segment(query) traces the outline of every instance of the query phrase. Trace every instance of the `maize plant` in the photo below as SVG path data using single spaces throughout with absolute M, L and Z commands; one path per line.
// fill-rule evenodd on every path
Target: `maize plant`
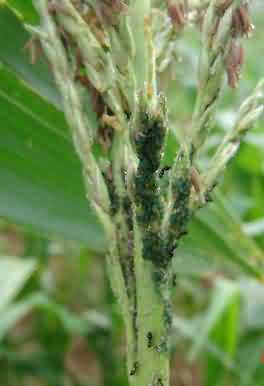
M 41 51 L 47 58 L 62 100 L 64 113 L 72 134 L 74 145 L 81 161 L 87 197 L 103 227 L 108 243 L 106 262 L 110 281 L 123 317 L 126 331 L 128 379 L 131 386 L 169 386 L 170 334 L 172 322 L 171 299 L 171 288 L 175 283 L 175 277 L 172 272 L 172 261 L 195 213 L 213 199 L 213 192 L 223 171 L 237 151 L 243 137 L 254 124 L 263 111 L 263 82 L 259 83 L 253 93 L 240 107 L 233 128 L 224 135 L 217 149 L 205 165 L 201 166 L 200 155 L 204 145 L 211 135 L 217 108 L 223 88 L 227 85 L 232 89 L 237 87 L 244 59 L 243 40 L 252 33 L 248 0 L 212 0 L 208 1 L 182 0 L 153 1 L 147 0 L 35 0 L 34 4 L 42 22 L 37 26 L 26 25 L 33 36 L 28 44 L 34 62 Z M 171 125 L 166 96 L 167 89 L 162 79 L 170 64 L 176 67 L 171 54 L 171 47 L 184 37 L 184 28 L 189 24 L 196 28 L 200 36 L 201 49 L 197 79 L 197 95 L 191 123 L 179 140 L 180 144 L 171 166 L 163 164 L 164 146 Z M 100 126 L 95 127 L 87 111 L 92 108 L 97 117 Z

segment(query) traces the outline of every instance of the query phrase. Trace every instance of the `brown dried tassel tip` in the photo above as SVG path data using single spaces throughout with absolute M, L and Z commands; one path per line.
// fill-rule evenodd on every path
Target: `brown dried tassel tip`
M 228 83 L 231 88 L 235 88 L 237 86 L 239 79 L 241 71 L 242 66 L 244 62 L 244 50 L 240 42 L 233 40 L 230 47 L 225 63 L 226 70 L 228 79 Z
M 173 24 L 177 29 L 181 30 L 183 29 L 186 23 L 185 8 L 183 4 L 176 4 L 170 1 L 167 2 L 168 14 Z
M 247 36 L 251 33 L 254 28 L 254 27 L 251 23 L 248 6 L 247 4 L 242 4 L 238 9 L 234 11 L 232 21 L 232 32 L 234 37 L 243 36 Z

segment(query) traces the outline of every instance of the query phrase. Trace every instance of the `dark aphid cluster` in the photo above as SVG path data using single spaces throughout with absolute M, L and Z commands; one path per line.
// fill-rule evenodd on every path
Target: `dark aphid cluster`
M 164 318 L 166 327 L 168 331 L 169 332 L 170 332 L 172 324 L 172 317 L 173 313 L 172 308 L 170 301 L 166 300 L 165 299 L 165 303 Z M 168 343 L 170 343 L 166 340 L 165 342 L 167 346 L 166 347 L 168 352 Z
M 136 135 L 135 144 L 139 161 L 138 169 L 135 179 L 135 198 L 138 209 L 137 213 L 139 223 L 146 225 L 154 221 L 159 221 L 160 219 L 162 210 L 160 201 L 158 185 L 159 187 L 157 172 L 160 166 L 166 131 L 163 119 L 159 116 L 152 116 L 149 114 L 143 112 L 139 114 L 139 129 Z
M 162 238 L 159 233 L 160 232 L 154 232 L 148 229 L 143 237 L 143 255 L 144 259 L 152 261 L 155 265 L 156 266 L 162 269 L 166 269 L 168 262 L 168 256 L 167 252 L 166 243 Z
M 161 378 L 158 378 L 157 382 L 157 386 L 163 386 L 163 382 Z
M 122 198 L 122 205 L 123 211 L 126 221 L 129 231 L 132 231 L 133 229 L 133 219 L 132 204 L 130 198 L 127 196 L 126 196 Z
M 167 246 L 169 255 L 172 257 L 174 251 L 178 244 L 178 240 L 187 233 L 187 227 L 191 217 L 191 211 L 189 207 L 189 201 L 191 190 L 192 185 L 190 177 L 186 176 L 182 176 L 175 179 L 172 188 L 173 194 L 176 198 L 173 206 L 173 210 L 170 219 L 170 224 L 168 238 L 168 242 Z
M 130 376 L 133 376 L 137 374 L 139 368 L 139 364 L 138 362 L 134 362 L 132 369 L 130 371 Z
M 170 171 L 171 167 L 169 166 L 165 166 L 161 168 L 159 172 L 159 184 L 161 193 L 163 196 L 166 201 L 167 194 L 170 184 Z
M 153 346 L 153 336 L 152 332 L 148 332 L 147 335 L 147 347 L 150 348 Z
M 166 127 L 164 119 L 161 115 L 152 115 L 142 111 L 139 115 L 139 129 L 136 135 L 135 141 L 135 145 L 139 162 L 137 173 L 135 177 L 135 200 L 137 207 L 137 219 L 143 230 L 143 255 L 146 260 L 150 260 L 159 266 L 163 266 L 164 243 L 159 233 L 162 216 L 162 205 L 159 187 L 159 180 L 158 171 L 160 167 L 166 132 Z
M 143 253 L 144 259 L 152 261 L 156 266 L 162 270 L 166 269 L 172 258 L 179 239 L 187 232 L 187 225 L 190 219 L 191 215 L 189 207 L 189 199 L 192 185 L 190 176 L 185 174 L 174 179 L 172 186 L 172 192 L 175 199 L 172 212 L 170 217 L 169 232 L 166 239 L 161 236 L 161 222 L 163 215 L 163 209 L 162 196 L 160 190 L 160 180 L 164 175 L 168 168 L 161 172 L 160 166 L 165 138 L 166 132 L 164 117 L 152 115 L 145 112 L 139 113 L 139 128 L 135 140 L 135 145 L 139 161 L 138 169 L 135 178 L 135 199 L 137 207 L 137 220 L 142 227 Z
M 144 224 L 146 225 L 156 220 L 160 220 L 161 212 L 162 209 L 158 189 L 158 184 L 157 180 L 156 175 L 146 173 L 146 170 L 140 166 L 137 174 L 135 180 L 135 193 L 136 203 L 138 208 L 137 215 L 138 222 L 143 225 Z
M 116 194 L 116 189 L 113 182 L 112 177 L 112 173 L 110 169 L 109 171 L 103 172 L 103 175 L 107 185 L 108 189 L 109 196 L 111 204 L 111 215 L 114 216 L 116 215 L 120 207 L 120 199 L 117 193 Z
M 171 169 L 171 166 L 166 166 L 162 167 L 162 168 L 159 173 L 159 178 L 162 178 L 167 175 L 168 171 Z
M 175 272 L 172 276 L 172 287 L 176 287 L 177 285 L 177 276 Z
M 164 124 L 164 118 L 161 116 L 152 115 L 146 112 L 141 112 L 139 115 L 139 130 L 136 135 L 135 142 L 136 148 L 140 161 L 144 161 L 144 165 L 150 173 L 153 173 L 159 168 L 160 164 L 166 131 L 166 128 Z

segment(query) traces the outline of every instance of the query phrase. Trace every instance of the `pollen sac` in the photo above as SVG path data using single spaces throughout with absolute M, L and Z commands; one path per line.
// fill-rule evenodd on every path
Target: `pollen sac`
M 181 4 L 172 3 L 174 2 L 170 1 L 168 3 L 167 9 L 168 7 L 168 14 L 170 18 L 172 23 L 176 28 L 180 30 L 184 28 L 186 21 L 185 13 L 185 9 L 184 5 L 180 3 Z
M 244 52 L 243 48 L 240 43 L 235 40 L 237 39 L 234 39 L 231 44 L 230 47 L 228 54 L 225 61 L 225 66 L 227 74 L 228 79 L 228 83 L 231 88 L 235 88 L 236 87 L 239 80 L 241 69 L 243 65 L 244 59 Z
M 248 6 L 247 4 L 243 4 L 234 11 L 232 19 L 232 32 L 234 37 L 244 36 L 244 35 L 248 36 L 252 31 L 254 27 L 251 23 Z

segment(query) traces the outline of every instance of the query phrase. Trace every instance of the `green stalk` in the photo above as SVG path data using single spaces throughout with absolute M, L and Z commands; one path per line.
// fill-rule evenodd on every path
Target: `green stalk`
M 145 386 L 169 386 L 169 364 L 170 360 L 169 347 L 170 314 L 168 292 L 168 283 L 160 284 L 158 274 L 152 262 L 145 260 L 142 255 L 142 243 L 140 239 L 140 232 L 136 230 L 135 242 L 136 246 L 135 251 L 137 289 L 137 337 L 137 351 L 134 360 L 133 366 L 129 372 L 129 384 L 132 386 L 140 385 Z
M 131 14 L 129 17 L 135 48 L 134 63 L 136 79 L 137 86 L 137 90 L 142 90 L 145 86 L 148 79 L 149 58 L 148 53 L 148 45 L 146 39 L 145 33 L 146 23 L 146 18 L 149 17 L 151 6 L 151 0 L 136 0 L 131 8 Z

